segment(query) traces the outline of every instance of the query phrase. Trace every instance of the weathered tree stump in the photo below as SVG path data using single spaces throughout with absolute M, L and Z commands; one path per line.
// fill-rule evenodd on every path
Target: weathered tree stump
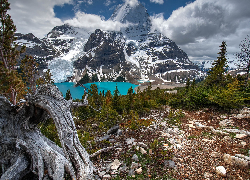
M 56 86 L 52 85 L 43 85 L 37 90 L 35 94 L 26 98 L 26 103 L 20 107 L 14 106 L 4 97 L 0 97 L 0 163 L 2 168 L 1 172 L 2 172 L 1 180 L 10 179 L 21 179 L 27 174 L 31 172 L 38 176 L 40 180 L 44 178 L 46 174 L 51 178 L 55 180 L 63 179 L 65 171 L 70 175 L 72 179 L 92 179 L 93 173 L 93 165 L 89 158 L 89 155 L 79 141 L 76 129 L 70 110 L 71 106 L 74 105 L 71 101 L 66 101 Z M 41 122 L 46 121 L 49 117 L 53 118 L 55 124 L 57 129 L 62 148 L 61 148 L 44 136 L 36 126 Z

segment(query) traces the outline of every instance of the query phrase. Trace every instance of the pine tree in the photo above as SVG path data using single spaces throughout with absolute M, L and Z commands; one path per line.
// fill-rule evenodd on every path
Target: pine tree
M 221 50 L 218 54 L 220 55 L 216 58 L 218 59 L 214 61 L 213 66 L 208 72 L 208 77 L 206 79 L 206 85 L 209 86 L 215 86 L 213 85 L 220 86 L 225 86 L 225 77 L 224 73 L 225 73 L 227 68 L 226 49 L 226 43 L 227 42 L 223 41 L 220 47 L 220 51 Z
M 17 67 L 17 59 L 21 53 L 25 51 L 25 47 L 23 46 L 20 51 L 17 50 L 17 46 L 14 42 L 16 39 L 14 35 L 16 31 L 16 27 L 13 22 L 10 15 L 6 13 L 10 8 L 10 3 L 8 3 L 8 0 L 0 0 L 0 18 L 1 22 L 0 33 L 0 94 L 2 94 L 7 97 L 11 101 L 13 105 L 16 105 L 17 100 L 22 98 L 25 93 L 26 95 L 25 86 L 25 85 L 20 74 L 18 74 Z
M 241 51 L 241 52 L 236 54 L 240 61 L 239 67 L 244 69 L 245 70 L 247 74 L 246 77 L 246 82 L 245 82 L 246 84 L 249 78 L 250 64 L 250 39 L 249 34 L 242 42 L 241 40 L 240 46 L 239 44 Z
M 36 80 L 36 84 L 39 86 L 43 84 L 53 84 L 54 82 L 54 80 L 52 78 L 52 74 L 50 73 L 50 69 L 48 69 L 43 76 L 39 78 Z
M 70 90 L 68 89 L 66 93 L 66 95 L 65 99 L 67 100 L 71 100 L 72 98 Z
M 35 76 L 38 72 L 38 63 L 36 63 L 35 59 L 31 56 L 27 56 L 22 60 L 21 61 L 21 69 L 24 76 L 24 79 L 28 87 L 28 92 L 31 93 L 35 93 L 36 87 L 36 78 Z

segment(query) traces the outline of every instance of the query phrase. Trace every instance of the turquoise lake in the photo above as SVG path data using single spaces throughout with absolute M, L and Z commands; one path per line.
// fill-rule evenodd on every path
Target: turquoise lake
M 113 93 L 116 87 L 116 85 L 121 95 L 126 95 L 129 88 L 132 86 L 133 89 L 138 86 L 131 83 L 125 82 L 94 82 L 96 83 L 92 83 L 84 84 L 84 86 L 89 89 L 90 89 L 91 84 L 96 84 L 99 92 L 101 92 L 99 91 L 106 93 L 109 89 L 113 95 Z M 81 99 L 83 94 L 84 94 L 84 87 L 79 87 L 81 86 L 75 87 L 73 86 L 76 85 L 72 82 L 65 82 L 61 83 L 55 83 L 55 84 L 59 89 L 62 93 L 65 98 L 65 96 L 67 91 L 69 88 L 73 99 Z

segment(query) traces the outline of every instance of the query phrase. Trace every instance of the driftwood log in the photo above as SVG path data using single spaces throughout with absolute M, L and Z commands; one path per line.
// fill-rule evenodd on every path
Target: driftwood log
M 13 179 L 22 179 L 29 174 L 33 174 L 37 179 L 41 180 L 46 177 L 50 179 L 59 180 L 64 179 L 65 172 L 70 175 L 71 179 L 92 179 L 93 175 L 93 165 L 89 158 L 89 155 L 79 141 L 76 129 L 70 110 L 71 106 L 76 106 L 72 102 L 64 99 L 61 93 L 55 85 L 44 85 L 37 89 L 35 94 L 26 97 L 26 102 L 21 106 L 14 106 L 4 97 L 0 97 L 0 160 L 1 176 L 0 180 Z M 37 127 L 40 122 L 46 121 L 49 117 L 53 118 L 54 122 L 55 123 L 62 148 L 61 148 L 44 136 Z

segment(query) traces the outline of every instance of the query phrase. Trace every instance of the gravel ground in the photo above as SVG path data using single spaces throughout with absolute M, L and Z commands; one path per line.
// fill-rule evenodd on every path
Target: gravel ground
M 152 113 L 141 121 L 149 120 L 152 124 L 147 127 L 142 126 L 138 129 L 131 130 L 126 124 L 120 125 L 120 129 L 124 130 L 121 136 L 111 135 L 107 142 L 103 147 L 113 147 L 113 149 L 91 159 L 96 166 L 95 174 L 95 179 L 188 179 L 241 179 L 246 180 L 250 179 L 250 171 L 249 167 L 250 161 L 248 161 L 248 166 L 244 166 L 240 164 L 225 162 L 223 157 L 226 153 L 233 157 L 238 154 L 249 156 L 250 144 L 250 109 L 246 109 L 240 114 L 222 114 L 215 112 L 211 112 L 207 110 L 191 112 L 185 111 L 172 111 L 169 107 L 165 107 L 164 110 L 155 110 L 150 112 Z M 215 168 L 219 166 L 223 166 L 227 172 L 225 176 L 217 173 Z M 138 162 L 133 159 L 135 153 L 139 157 Z M 112 166 L 116 158 L 117 166 Z M 233 129 L 233 132 L 229 132 L 225 129 Z M 135 168 L 131 167 L 136 164 Z M 170 111 L 172 114 L 170 117 Z

